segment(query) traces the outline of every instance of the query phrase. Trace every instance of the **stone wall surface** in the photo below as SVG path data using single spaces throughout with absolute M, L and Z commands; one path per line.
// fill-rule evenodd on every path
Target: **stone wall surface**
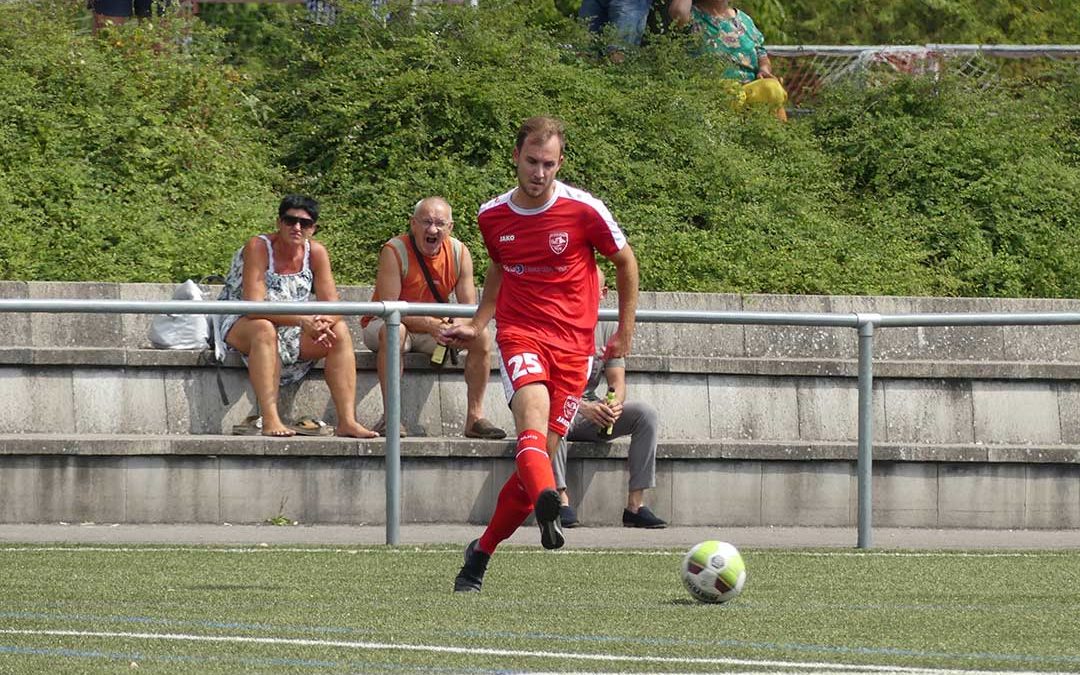
M 805 313 L 852 315 L 856 313 L 890 314 L 1039 313 L 1080 312 L 1080 299 L 1009 299 L 864 296 L 755 295 L 642 292 L 639 309 Z M 875 347 L 875 357 L 884 361 L 1080 362 L 1080 331 L 1074 326 L 988 326 L 970 327 L 880 328 Z M 740 358 L 853 359 L 857 356 L 856 332 L 850 328 L 678 324 L 640 323 L 634 350 L 639 354 Z M 73 314 L 69 315 L 2 313 L 0 317 L 0 347 L 147 347 L 148 315 Z M 0 281 L 0 299 L 109 299 L 162 301 L 170 299 L 175 285 L 83 282 L 30 282 Z M 371 297 L 371 287 L 343 286 L 338 290 L 343 301 L 367 302 Z M 613 292 L 604 307 L 615 308 L 617 300 Z M 215 296 L 220 287 L 208 287 Z

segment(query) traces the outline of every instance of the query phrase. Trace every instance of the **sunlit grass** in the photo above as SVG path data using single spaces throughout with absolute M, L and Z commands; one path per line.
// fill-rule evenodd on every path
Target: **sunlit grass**
M 682 550 L 560 552 L 506 547 L 494 556 L 481 595 L 455 596 L 450 590 L 462 556 L 458 548 L 152 548 L 8 547 L 0 549 L 4 580 L 0 588 L 0 672 L 114 673 L 134 662 L 144 672 L 253 672 L 491 670 L 659 671 L 790 670 L 784 663 L 963 669 L 1080 671 L 1080 632 L 1073 617 L 1080 602 L 1080 557 L 1070 553 L 964 553 L 743 550 L 751 577 L 742 596 L 725 605 L 702 605 L 692 600 L 677 577 Z

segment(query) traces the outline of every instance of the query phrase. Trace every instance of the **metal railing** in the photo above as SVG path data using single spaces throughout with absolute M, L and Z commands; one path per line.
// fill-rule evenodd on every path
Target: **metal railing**
M 637 321 L 644 323 L 676 323 L 730 325 L 761 325 L 850 328 L 856 330 L 858 338 L 857 513 L 857 548 L 872 548 L 873 372 L 874 335 L 877 328 L 900 327 L 1080 325 L 1080 313 L 1058 312 L 1030 313 L 883 314 L 871 313 L 800 313 L 743 311 L 637 310 Z M 164 301 L 0 299 L 0 312 L 159 314 L 326 314 L 348 316 L 377 315 L 385 320 L 388 344 L 398 344 L 402 316 L 472 317 L 477 307 L 471 305 L 393 302 L 330 302 L 276 303 L 241 301 Z M 400 500 L 401 478 L 400 437 L 395 433 L 387 433 L 385 447 L 386 543 L 392 545 L 400 542 Z M 385 416 L 386 428 L 392 430 L 400 427 L 400 351 L 390 349 L 386 355 L 388 371 Z M 600 309 L 600 320 L 616 320 L 617 310 Z

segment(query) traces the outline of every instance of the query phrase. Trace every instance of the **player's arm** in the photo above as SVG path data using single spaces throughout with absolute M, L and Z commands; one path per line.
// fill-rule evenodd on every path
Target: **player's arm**
M 482 295 L 476 313 L 469 323 L 455 325 L 443 330 L 441 334 L 440 342 L 454 346 L 460 346 L 472 339 L 494 318 L 496 302 L 501 284 L 503 271 L 500 265 L 492 261 L 489 265 L 486 276 Z
M 616 286 L 618 293 L 618 328 L 605 347 L 604 360 L 624 357 L 630 354 L 636 320 L 636 312 L 638 300 L 638 267 L 636 258 L 629 244 L 627 244 L 609 258 L 616 268 Z
M 477 300 L 477 292 L 474 277 L 474 271 L 472 258 L 468 247 L 463 245 L 460 275 L 454 290 L 455 297 L 458 303 L 467 304 L 476 304 Z M 461 318 L 453 318 L 449 322 L 453 324 L 467 323 L 470 320 Z
M 492 261 L 489 265 L 486 275 L 482 298 L 472 321 L 473 325 L 479 328 L 483 328 L 494 318 L 497 300 L 503 276 L 502 266 Z

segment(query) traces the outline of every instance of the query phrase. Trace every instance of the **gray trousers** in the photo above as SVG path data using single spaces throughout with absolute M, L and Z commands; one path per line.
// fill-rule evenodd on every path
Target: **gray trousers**
M 655 468 L 658 431 L 657 412 L 650 404 L 636 401 L 624 401 L 623 412 L 613 426 L 613 438 L 631 436 L 628 453 L 629 477 L 629 490 L 655 488 Z M 579 413 L 573 420 L 565 438 L 561 440 L 553 462 L 556 485 L 558 489 L 566 488 L 565 476 L 567 456 L 567 441 L 582 441 L 607 442 L 599 438 L 597 426 Z

